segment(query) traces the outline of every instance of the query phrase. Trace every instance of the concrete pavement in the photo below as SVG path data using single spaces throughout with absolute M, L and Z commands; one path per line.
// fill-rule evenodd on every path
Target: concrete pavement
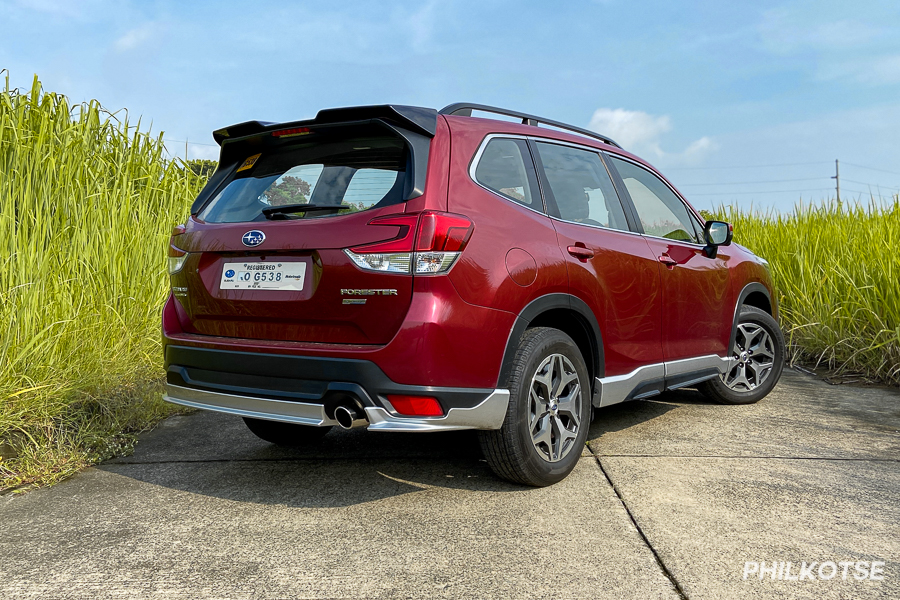
M 591 442 L 574 473 L 560 484 L 544 489 L 527 489 L 496 480 L 480 457 L 473 432 L 426 435 L 334 431 L 311 450 L 281 450 L 256 439 L 236 417 L 207 413 L 171 418 L 141 439 L 134 455 L 105 463 L 52 488 L 0 497 L 0 598 L 292 598 L 317 597 L 796 598 L 900 598 L 900 394 L 892 390 L 832 386 L 789 370 L 775 392 L 756 406 L 732 407 L 709 404 L 692 390 L 601 410 L 591 429 Z M 741 575 L 747 561 L 885 561 L 882 580 L 832 579 L 800 582 Z

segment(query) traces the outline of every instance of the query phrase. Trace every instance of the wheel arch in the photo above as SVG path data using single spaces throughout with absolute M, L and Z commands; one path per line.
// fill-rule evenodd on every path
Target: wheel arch
M 730 352 L 733 340 L 735 339 L 739 320 L 741 307 L 745 305 L 752 306 L 764 311 L 777 320 L 777 316 L 773 311 L 774 307 L 769 290 L 762 283 L 754 282 L 744 286 L 739 295 L 736 303 L 731 333 L 729 340 L 728 352 Z
M 509 335 L 498 378 L 497 387 L 501 387 L 509 376 L 512 368 L 512 364 L 520 339 L 527 329 L 540 326 L 556 328 L 570 336 L 582 352 L 591 378 L 591 387 L 593 391 L 595 379 L 605 376 L 605 367 L 602 336 L 596 317 L 585 302 L 570 294 L 556 293 L 542 296 L 530 302 L 518 315 Z

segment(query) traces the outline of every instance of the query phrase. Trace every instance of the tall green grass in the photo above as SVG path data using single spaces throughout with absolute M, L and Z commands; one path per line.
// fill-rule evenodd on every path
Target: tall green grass
M 783 327 L 795 358 L 844 371 L 861 372 L 870 377 L 900 384 L 900 199 L 896 195 L 888 205 L 871 200 L 870 204 L 830 202 L 808 206 L 799 205 L 792 213 L 782 214 L 772 212 L 763 215 L 722 206 L 717 215 L 734 224 L 734 239 L 769 261 L 779 300 Z
M 161 364 L 159 333 L 160 310 L 169 286 L 165 268 L 165 244 L 174 224 L 183 220 L 203 180 L 179 162 L 166 161 L 161 134 L 154 138 L 128 122 L 127 114 L 110 114 L 95 101 L 73 105 L 62 95 L 43 92 L 37 77 L 28 93 L 11 90 L 7 73 L 5 86 L 0 95 L 0 444 L 9 456 L 0 462 L 0 489 L 31 481 L 48 481 L 110 454 L 129 439 L 120 433 L 141 430 L 169 411 L 158 395 Z

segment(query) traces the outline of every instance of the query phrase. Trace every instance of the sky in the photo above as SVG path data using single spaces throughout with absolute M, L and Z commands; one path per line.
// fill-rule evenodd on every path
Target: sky
M 12 87 L 29 88 L 36 74 L 47 91 L 61 92 L 75 102 L 97 99 L 109 110 L 127 109 L 129 119 L 164 135 L 171 154 L 191 158 L 216 158 L 212 130 L 246 120 L 288 121 L 313 117 L 320 108 L 393 103 L 439 108 L 459 100 L 501 106 L 601 131 L 661 170 L 698 209 L 728 204 L 781 211 L 834 196 L 835 159 L 840 159 L 842 200 L 888 197 L 900 191 L 900 2 L 893 0 L 755 2 L 582 0 L 547 2 L 470 1 L 366 2 L 216 1 L 0 0 L 0 69 L 7 69 Z

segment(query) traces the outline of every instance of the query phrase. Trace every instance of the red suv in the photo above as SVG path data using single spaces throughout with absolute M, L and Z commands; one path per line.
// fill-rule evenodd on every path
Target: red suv
M 280 124 L 245 122 L 213 133 L 221 148 L 219 166 L 194 203 L 187 223 L 174 231 L 168 252 L 172 288 L 162 318 L 168 401 L 242 416 L 253 433 L 275 444 L 296 445 L 317 441 L 333 427 L 414 432 L 478 429 L 486 460 L 500 477 L 536 487 L 560 481 L 574 468 L 586 440 L 593 408 L 650 397 L 668 389 L 696 386 L 716 401 L 733 404 L 754 403 L 772 390 L 780 376 L 785 351 L 767 262 L 732 242 L 728 223 L 704 220 L 656 170 L 603 135 L 531 115 L 481 105 L 455 104 L 440 110 L 392 105 L 323 110 L 312 120 Z M 472 110 L 515 118 L 518 122 L 472 117 Z

